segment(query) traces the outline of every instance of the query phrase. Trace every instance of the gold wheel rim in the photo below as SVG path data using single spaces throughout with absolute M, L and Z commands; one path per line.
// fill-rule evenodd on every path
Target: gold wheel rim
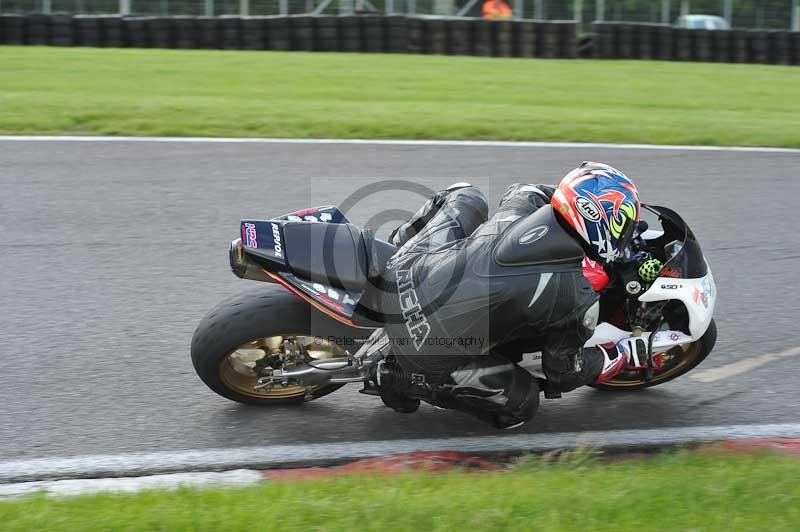
M 285 386 L 275 386 L 269 390 L 259 390 L 255 388 L 258 383 L 258 377 L 255 370 L 256 361 L 268 355 L 278 352 L 286 340 L 292 340 L 305 347 L 309 356 L 312 360 L 322 360 L 344 356 L 344 350 L 338 346 L 321 338 L 295 334 L 281 334 L 252 341 L 241 345 L 226 355 L 219 366 L 219 375 L 222 382 L 225 386 L 239 394 L 260 399 L 280 399 L 304 397 L 305 395 L 318 389 L 319 386 L 304 386 L 297 384 L 292 384 Z
M 636 377 L 629 380 L 624 380 L 615 378 L 602 383 L 606 386 L 612 386 L 621 388 L 639 386 L 643 384 L 655 384 L 666 380 L 678 374 L 695 361 L 701 352 L 702 346 L 700 342 L 693 342 L 674 347 L 662 354 L 666 355 L 670 355 L 674 357 L 680 357 L 677 363 L 665 370 L 656 370 L 651 380 L 646 381 L 641 378 L 639 372 L 623 372 L 618 376 L 623 378 L 626 376 Z

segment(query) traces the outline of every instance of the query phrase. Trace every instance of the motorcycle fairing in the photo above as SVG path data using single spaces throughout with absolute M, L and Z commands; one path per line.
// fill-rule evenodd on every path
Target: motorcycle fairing
M 649 232 L 652 238 L 646 238 L 651 244 L 663 246 L 666 260 L 658 278 L 652 283 L 647 291 L 638 298 L 642 302 L 677 300 L 682 302 L 686 308 L 689 320 L 689 332 L 693 341 L 699 339 L 707 330 L 712 319 L 716 301 L 716 288 L 712 273 L 704 257 L 696 237 L 680 215 L 667 207 L 644 205 L 645 208 L 658 215 L 664 232 Z
M 708 274 L 700 278 L 689 279 L 666 277 L 658 277 L 647 291 L 638 298 L 643 302 L 650 302 L 670 300 L 679 300 L 684 304 L 687 310 L 689 319 L 689 330 L 692 341 L 697 340 L 706 332 L 712 319 L 716 301 L 716 288 L 711 269 L 706 265 Z
M 299 210 L 276 218 L 274 220 L 288 221 L 293 222 L 305 221 L 310 222 L 343 223 L 350 223 L 344 214 L 335 206 L 322 206 Z
M 285 266 L 287 264 L 285 254 L 285 240 L 283 232 L 283 224 L 287 222 L 318 222 L 342 224 L 349 222 L 344 214 L 335 206 L 324 206 L 301 210 L 268 220 L 241 220 L 240 225 L 241 240 L 244 247 L 256 250 L 253 254 Z
M 307 296 L 312 298 L 319 303 L 345 317 L 351 320 L 363 292 L 354 292 L 325 285 L 321 283 L 312 282 L 287 272 L 283 272 L 278 275 L 285 281 L 301 291 Z
M 287 264 L 284 247 L 285 240 L 283 236 L 282 227 L 283 221 L 275 220 L 241 220 L 240 225 L 241 243 L 247 250 L 254 255 L 272 262 L 276 262 L 284 267 Z
M 286 241 L 285 224 L 298 222 L 312 223 L 345 224 L 349 223 L 346 217 L 336 206 L 322 206 L 297 211 L 268 220 L 241 220 L 240 225 L 241 240 L 233 242 L 231 248 L 232 266 L 236 265 L 234 272 L 241 276 L 251 267 L 245 259 L 245 254 L 260 259 L 262 280 L 270 280 L 283 286 L 319 310 L 333 318 L 352 326 L 355 311 L 363 293 L 334 287 L 307 279 L 291 273 L 286 251 L 288 246 Z
M 657 352 L 668 349 L 673 346 L 685 344 L 694 341 L 693 338 L 681 331 L 665 330 L 654 333 L 644 332 L 641 337 L 646 340 L 653 336 L 652 348 L 653 352 Z M 584 347 L 594 347 L 600 345 L 611 343 L 616 343 L 624 339 L 631 337 L 631 332 L 619 328 L 606 322 L 597 325 L 592 336 L 584 345 Z
M 691 230 L 682 218 L 674 211 L 665 207 L 646 205 L 642 207 L 658 215 L 663 230 L 649 229 L 641 236 L 649 244 L 663 249 L 665 262 L 658 277 L 638 299 L 643 302 L 651 302 L 675 300 L 680 301 L 686 307 L 689 324 L 689 335 L 677 330 L 657 331 L 653 337 L 653 350 L 662 349 L 698 340 L 707 330 L 712 320 L 716 301 L 716 288 L 712 273 L 702 253 L 700 246 Z M 625 331 L 605 322 L 597 325 L 592 337 L 585 343 L 585 348 L 610 343 L 615 343 L 632 335 L 631 331 Z M 649 337 L 651 333 L 645 332 L 642 336 Z

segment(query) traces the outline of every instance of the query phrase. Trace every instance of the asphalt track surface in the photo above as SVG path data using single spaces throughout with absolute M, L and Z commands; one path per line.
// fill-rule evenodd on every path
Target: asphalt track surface
M 464 180 L 480 186 L 495 205 L 507 185 L 518 182 L 553 182 L 583 159 L 601 160 L 619 167 L 635 179 L 646 202 L 671 206 L 685 216 L 699 238 L 717 279 L 719 339 L 715 351 L 701 368 L 720 367 L 766 353 L 785 352 L 800 345 L 797 332 L 800 242 L 795 220 L 800 193 L 800 153 L 636 150 L 590 147 L 465 147 L 461 146 L 38 142 L 0 141 L 0 389 L 0 460 L 106 453 L 224 448 L 333 442 L 496 435 L 497 431 L 464 415 L 423 406 L 418 414 L 402 416 L 384 408 L 376 398 L 358 394 L 354 385 L 301 407 L 255 408 L 229 402 L 207 389 L 195 375 L 189 357 L 189 341 L 198 321 L 216 302 L 237 291 L 259 290 L 257 283 L 239 280 L 229 272 L 226 251 L 242 217 L 267 217 L 314 205 L 339 203 L 361 187 L 388 179 L 408 180 L 435 189 Z M 785 356 L 738 374 L 705 384 L 687 377 L 645 392 L 613 394 L 584 389 L 542 404 L 538 417 L 516 434 L 735 424 L 792 423 L 800 422 L 800 356 Z M 351 220 L 363 224 L 386 209 L 414 211 L 425 199 L 414 193 L 388 189 L 368 196 L 350 211 Z

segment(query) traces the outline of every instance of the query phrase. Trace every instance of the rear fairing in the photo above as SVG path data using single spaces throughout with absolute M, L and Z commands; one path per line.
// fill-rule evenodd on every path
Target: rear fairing
M 231 243 L 230 257 L 232 270 L 238 277 L 280 284 L 324 313 L 351 326 L 357 326 L 356 310 L 363 293 L 344 290 L 304 279 L 295 275 L 289 270 L 286 251 L 287 246 L 284 231 L 284 225 L 289 222 L 326 223 L 349 223 L 346 217 L 336 206 L 325 206 L 301 210 L 268 220 L 241 220 L 240 225 L 241 237 Z

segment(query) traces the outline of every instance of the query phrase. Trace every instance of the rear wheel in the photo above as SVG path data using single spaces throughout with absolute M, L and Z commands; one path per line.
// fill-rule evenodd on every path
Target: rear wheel
M 712 320 L 705 334 L 697 341 L 674 347 L 663 353 L 656 353 L 653 357 L 658 357 L 660 365 L 659 369 L 654 370 L 653 378 L 648 381 L 644 380 L 640 372 L 636 371 L 622 373 L 602 384 L 592 384 L 591 386 L 597 389 L 606 391 L 627 390 L 639 390 L 666 383 L 689 372 L 706 359 L 715 345 L 717 333 L 715 322 Z
M 350 327 L 322 314 L 278 285 L 263 285 L 222 302 L 209 312 L 199 325 L 192 338 L 191 357 L 195 370 L 204 383 L 221 396 L 242 403 L 254 405 L 268 405 L 300 403 L 322 397 L 340 388 L 342 384 L 307 386 L 291 383 L 264 388 L 258 387 L 258 380 L 265 367 L 281 363 L 288 354 L 300 353 L 311 361 L 344 356 L 345 349 L 354 352 L 360 345 L 360 340 L 366 339 L 371 331 Z

